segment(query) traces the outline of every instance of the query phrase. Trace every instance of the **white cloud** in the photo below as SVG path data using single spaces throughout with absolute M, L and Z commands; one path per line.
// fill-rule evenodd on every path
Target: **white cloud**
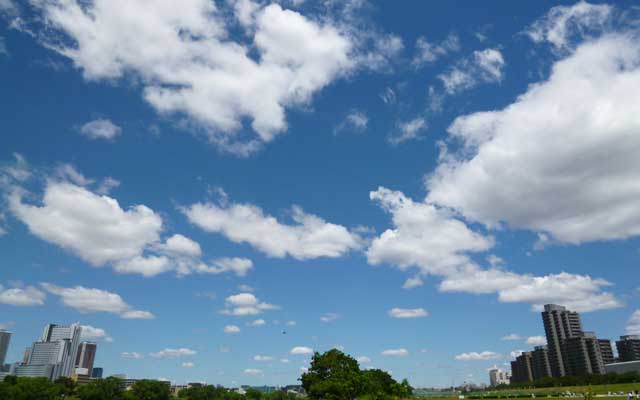
M 99 196 L 82 187 L 69 183 L 49 181 L 46 186 L 41 206 L 25 204 L 19 191 L 14 191 L 9 198 L 9 208 L 16 216 L 27 225 L 31 233 L 42 239 L 67 249 L 94 266 L 101 266 L 106 263 L 128 259 L 139 256 L 145 247 L 159 239 L 159 234 L 162 228 L 162 218 L 144 205 L 133 206 L 125 211 L 115 199 L 105 196 Z
M 246 155 L 287 129 L 285 109 L 307 104 L 315 93 L 355 67 L 353 41 L 329 22 L 323 24 L 275 4 L 254 7 L 237 14 L 249 35 L 246 42 L 233 41 L 227 29 L 234 21 L 226 20 L 229 13 L 224 3 L 216 3 L 205 0 L 184 0 L 178 10 L 169 3 L 157 0 L 150 4 L 134 3 L 124 0 L 94 0 L 86 4 L 74 0 L 61 3 L 43 2 L 36 3 L 44 16 L 45 26 L 52 34 L 42 36 L 47 38 L 45 45 L 72 60 L 87 80 L 119 80 L 131 75 L 141 82 L 143 98 L 161 114 L 179 114 L 187 116 L 193 124 L 201 127 L 208 139 L 225 150 Z M 241 139 L 242 119 L 248 119 L 255 134 L 247 139 Z M 164 51 L 154 51 L 158 43 L 163 43 Z M 67 36 L 70 40 L 61 40 L 60 36 Z
M 259 369 L 249 368 L 250 369 L 246 369 L 242 372 L 246 375 L 253 376 L 264 376 L 264 375 L 263 371 Z
M 402 287 L 404 289 L 411 289 L 417 287 L 423 286 L 424 283 L 422 279 L 419 275 L 416 275 L 416 276 L 408 278 L 407 279 L 404 283 Z
M 449 34 L 446 39 L 439 44 L 430 43 L 423 35 L 417 39 L 415 44 L 416 52 L 412 61 L 412 65 L 417 68 L 419 68 L 427 64 L 434 63 L 439 59 L 449 54 L 460 50 L 460 45 L 458 36 L 454 34 Z
M 510 352 L 510 358 L 513 359 L 514 359 L 521 355 L 524 351 L 519 349 L 518 350 L 514 350 Z
M 388 137 L 388 141 L 393 145 L 397 145 L 404 142 L 412 140 L 416 140 L 422 138 L 421 132 L 427 129 L 427 124 L 426 120 L 422 117 L 418 117 L 409 121 L 401 122 L 397 123 L 396 131 Z
M 558 242 L 576 244 L 592 241 L 624 239 L 640 234 L 640 205 L 636 200 L 640 193 L 640 162 L 636 149 L 640 147 L 640 137 L 632 133 L 640 130 L 640 92 L 628 89 L 640 85 L 640 45 L 638 41 L 623 35 L 607 35 L 598 40 L 581 45 L 573 54 L 555 64 L 548 80 L 533 85 L 513 103 L 502 110 L 476 113 L 458 117 L 448 129 L 451 136 L 462 141 L 464 148 L 460 154 L 451 156 L 427 179 L 428 201 L 453 208 L 469 219 L 494 228 L 504 222 L 511 228 L 523 228 L 548 234 Z
M 43 305 L 46 298 L 46 294 L 37 288 L 32 286 L 20 287 L 6 288 L 2 285 L 0 285 L 0 304 L 4 304 L 18 306 L 36 306 Z
M 122 358 L 131 359 L 143 359 L 144 357 L 144 355 L 140 353 L 136 352 L 122 352 L 121 355 Z
M 397 97 L 395 91 L 390 87 L 386 87 L 383 92 L 379 94 L 379 96 L 384 103 L 388 105 L 391 105 L 396 103 L 397 101 Z
M 408 356 L 409 352 L 405 349 L 404 348 L 401 348 L 397 349 L 392 349 L 384 350 L 381 354 L 381 355 L 386 356 L 394 356 L 401 357 Z
M 242 292 L 253 292 L 254 290 L 255 289 L 251 286 L 246 284 L 240 284 L 238 287 L 238 289 Z
M 612 6 L 605 4 L 590 4 L 584 1 L 580 1 L 570 6 L 556 6 L 550 9 L 548 13 L 543 17 L 534 22 L 525 32 L 535 43 L 548 42 L 557 50 L 567 50 L 571 49 L 576 39 L 582 39 L 590 33 L 601 31 L 603 30 L 612 13 Z
M 500 354 L 490 351 L 484 351 L 482 352 L 473 352 L 463 353 L 455 356 L 455 359 L 461 361 L 487 360 L 500 358 L 501 356 Z
M 198 203 L 181 209 L 188 218 L 190 222 L 209 232 L 221 233 L 230 240 L 237 243 L 248 243 L 255 248 L 269 256 L 282 258 L 288 255 L 300 260 L 311 259 L 319 257 L 339 257 L 350 251 L 361 248 L 361 238 L 356 234 L 351 232 L 343 226 L 330 223 L 317 216 L 305 213 L 300 207 L 294 206 L 292 210 L 292 217 L 294 224 L 290 225 L 281 223 L 273 217 L 265 214 L 260 208 L 254 205 L 234 203 L 221 205 L 210 203 Z
M 240 333 L 241 330 L 240 329 L 237 325 L 228 325 L 224 327 L 224 332 L 228 334 L 235 334 Z
M 254 362 L 255 361 L 261 362 L 272 361 L 273 359 L 274 358 L 270 356 L 258 355 L 257 355 L 253 357 Z
M 526 339 L 526 343 L 532 345 L 536 346 L 540 345 L 544 345 L 547 343 L 546 338 L 545 336 L 531 336 Z
M 98 328 L 88 325 L 81 325 L 82 330 L 81 333 L 81 340 L 103 340 L 106 342 L 113 342 L 113 338 L 102 328 Z
M 387 263 L 405 270 L 416 266 L 422 274 L 432 274 L 443 278 L 440 287 L 440 291 L 482 294 L 497 293 L 500 302 L 523 302 L 532 304 L 533 310 L 538 310 L 546 303 L 564 304 L 572 309 L 584 312 L 618 307 L 622 304 L 613 294 L 602 290 L 612 284 L 602 279 L 595 279 L 589 276 L 572 274 L 563 272 L 544 276 L 522 275 L 498 268 L 483 269 L 468 257 L 468 253 L 488 251 L 494 244 L 493 238 L 470 230 L 464 222 L 458 219 L 449 210 L 427 202 L 415 202 L 400 192 L 380 188 L 370 194 L 371 199 L 379 202 L 385 211 L 391 214 L 394 227 L 374 238 L 366 253 L 369 264 L 376 265 Z
M 180 365 L 184 368 L 194 368 L 196 364 L 190 361 L 185 361 L 187 362 L 184 362 Z
M 290 360 L 285 358 L 283 358 L 279 360 L 281 361 L 279 362 L 284 363 L 290 363 Z
M 278 306 L 260 301 L 256 296 L 251 293 L 240 293 L 227 297 L 225 300 L 226 309 L 221 312 L 224 314 L 238 316 L 243 316 L 256 315 L 268 310 L 274 310 L 279 308 Z
M 67 288 L 61 287 L 48 283 L 41 283 L 43 289 L 52 294 L 60 297 L 62 303 L 82 313 L 103 312 L 116 314 L 125 319 L 150 319 L 154 318 L 153 314 L 147 311 L 136 310 L 124 301 L 120 295 L 100 289 L 90 288 L 86 288 L 82 286 L 78 286 Z
M 171 348 L 167 348 L 158 352 L 150 353 L 150 356 L 157 358 L 175 358 L 195 355 L 197 352 L 188 348 L 181 348 L 175 349 Z
M 266 325 L 266 321 L 263 319 L 257 319 L 247 324 L 248 326 L 257 327 Z
M 56 175 L 63 180 L 67 180 L 79 186 L 87 186 L 94 182 L 93 180 L 87 178 L 71 164 L 65 163 L 58 166 L 55 170 Z
M 627 334 L 635 334 L 640 335 L 640 308 L 633 313 L 628 322 L 626 326 L 626 330 Z
M 409 309 L 398 308 L 394 308 L 388 311 L 388 315 L 393 318 L 407 319 L 408 318 L 419 318 L 428 316 L 429 314 L 425 309 L 421 308 Z
M 97 119 L 83 125 L 80 129 L 81 134 L 88 137 L 92 139 L 97 139 L 112 140 L 116 137 L 121 134 L 121 128 L 108 119 Z
M 515 333 L 513 333 L 502 337 L 501 340 L 506 341 L 513 341 L 522 340 L 525 338 Z
M 288 326 L 295 326 L 297 325 L 296 321 L 294 321 L 290 320 L 292 321 L 287 321 L 286 324 Z
M 309 355 L 313 354 L 313 350 L 309 347 L 301 346 L 297 346 L 293 348 L 292 348 L 290 352 L 290 354 L 295 355 Z
M 487 48 L 481 51 L 474 51 L 471 56 L 460 61 L 448 69 L 447 72 L 438 75 L 438 79 L 443 83 L 445 90 L 450 96 L 473 88 L 482 83 L 496 83 L 502 81 L 502 71 L 505 64 L 504 58 L 499 50 Z
M 348 132 L 359 133 L 363 133 L 366 129 L 368 125 L 369 119 L 367 115 L 362 111 L 356 110 L 352 110 L 345 118 L 343 121 L 334 128 L 334 135 L 344 131 Z
M 320 319 L 321 321 L 327 323 L 332 322 L 342 317 L 340 316 L 342 315 L 335 313 L 327 313 L 320 317 Z
M 137 256 L 135 257 L 117 262 L 114 266 L 115 271 L 122 273 L 130 273 L 139 274 L 147 277 L 151 277 L 173 269 L 173 266 L 170 259 L 164 256 Z
M 206 265 L 202 263 L 197 264 L 194 268 L 196 272 L 203 273 L 209 273 L 216 274 L 228 272 L 232 272 L 239 277 L 244 277 L 253 267 L 253 263 L 251 260 L 244 258 L 225 258 L 219 258 L 212 261 L 212 265 Z
M 169 237 L 166 241 L 161 247 L 166 252 L 175 254 L 179 255 L 183 255 L 193 257 L 197 257 L 201 256 L 202 252 L 200 244 L 189 238 L 179 234 L 174 234 L 173 236 Z
M 360 364 L 366 364 L 371 363 L 371 359 L 369 357 L 363 356 L 361 356 L 356 359 Z
M 470 261 L 464 253 L 485 251 L 493 247 L 493 238 L 484 236 L 471 230 L 461 221 L 455 219 L 445 210 L 426 203 L 414 202 L 402 193 L 381 187 L 370 193 L 370 199 L 379 203 L 382 208 L 392 216 L 394 229 L 388 229 L 373 240 L 366 252 L 368 262 L 374 266 L 385 263 L 394 264 L 403 270 L 417 265 L 424 273 L 441 275 L 448 274 L 450 270 L 468 264 Z

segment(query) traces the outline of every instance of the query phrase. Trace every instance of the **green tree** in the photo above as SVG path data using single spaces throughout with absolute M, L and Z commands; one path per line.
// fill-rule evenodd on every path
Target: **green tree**
M 247 400 L 261 400 L 262 396 L 262 392 L 258 390 L 253 388 L 249 388 L 246 392 L 245 397 Z
M 169 385 L 165 382 L 153 380 L 139 380 L 132 386 L 131 391 L 138 400 L 169 400 L 171 396 L 170 391 Z
M 76 389 L 77 383 L 72 379 L 68 377 L 60 377 L 54 382 L 58 387 L 60 391 L 62 396 L 68 397 L 74 394 Z
M 100 379 L 92 380 L 89 384 L 78 386 L 77 393 L 78 397 L 82 400 L 123 400 L 122 380 L 114 377 L 109 377 L 105 379 Z
M 351 400 L 359 396 L 362 390 L 362 379 L 359 366 L 356 360 L 340 351 L 335 348 L 323 354 L 315 353 L 308 371 L 302 375 L 301 380 L 303 388 L 305 389 L 310 399 L 337 400 Z

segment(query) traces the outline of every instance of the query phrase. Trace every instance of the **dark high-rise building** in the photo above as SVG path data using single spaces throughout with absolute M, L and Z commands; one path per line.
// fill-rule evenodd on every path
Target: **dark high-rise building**
M 532 352 L 523 352 L 520 356 L 516 357 L 516 360 L 511 362 L 511 367 L 512 371 L 511 382 L 514 383 L 531 382 L 533 379 Z
M 572 337 L 564 339 L 562 343 L 562 349 L 565 374 L 571 376 L 578 376 L 604 373 L 604 363 L 602 357 L 598 340 L 593 332 L 585 332 L 582 336 Z
M 95 367 L 92 369 L 91 376 L 93 378 L 102 378 L 103 376 L 103 368 L 99 367 Z
M 552 376 L 551 373 L 551 369 L 549 361 L 548 352 L 547 346 L 536 346 L 532 354 L 532 367 L 533 379 L 536 380 L 546 377 Z
M 616 345 L 618 352 L 619 358 L 621 362 L 634 361 L 640 360 L 640 335 L 627 335 L 625 336 L 621 336 L 619 341 L 616 341 Z
M 10 342 L 11 337 L 11 333 L 4 330 L 0 330 L 0 371 L 2 371 L 5 362 L 6 356 Z
M 605 364 L 610 364 L 615 362 L 612 345 L 610 339 L 598 339 L 598 342 L 603 363 Z
M 547 304 L 544 308 L 542 315 L 546 336 L 548 349 L 548 355 L 552 376 L 557 377 L 561 377 L 567 375 L 563 354 L 563 341 L 569 338 L 580 337 L 582 334 L 582 327 L 580 317 L 578 313 L 569 311 L 564 307 L 559 305 Z
M 77 351 L 77 355 L 75 365 L 76 368 L 86 369 L 87 371 L 86 375 L 90 375 L 92 371 L 96 353 L 97 347 L 96 343 L 92 342 L 81 342 L 79 346 Z

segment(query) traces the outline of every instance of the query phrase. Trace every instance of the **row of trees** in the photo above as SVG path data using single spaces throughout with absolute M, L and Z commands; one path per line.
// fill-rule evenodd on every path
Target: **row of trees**
M 640 372 L 630 372 L 621 374 L 611 373 L 599 375 L 569 376 L 561 377 L 559 378 L 547 377 L 531 382 L 525 382 L 513 383 L 509 385 L 501 385 L 497 387 L 498 389 L 502 388 L 506 389 L 511 388 L 541 388 L 552 387 L 577 386 L 611 384 L 626 383 L 640 383 Z
M 400 384 L 392 378 L 387 372 L 377 369 L 361 370 L 356 360 L 336 349 L 332 349 L 324 354 L 314 353 L 309 370 L 301 376 L 302 385 L 311 400 L 351 400 L 357 398 L 363 400 L 386 400 L 407 398 L 412 396 L 413 389 L 405 378 Z
M 406 379 L 399 384 L 387 372 L 377 369 L 361 370 L 357 360 L 335 349 L 322 354 L 315 353 L 308 371 L 301 376 L 302 385 L 311 400 L 393 400 L 411 397 L 413 390 Z M 123 390 L 122 381 L 117 378 L 96 379 L 85 385 L 80 385 L 68 378 L 61 378 L 53 382 L 45 378 L 31 378 L 8 376 L 0 385 L 0 400 L 167 400 L 171 399 L 170 388 L 166 383 L 150 380 L 138 380 L 130 390 Z M 222 388 L 211 386 L 185 388 L 178 393 L 179 398 L 186 400 L 294 400 L 297 396 L 279 391 L 265 395 L 256 389 L 249 389 L 244 395 Z

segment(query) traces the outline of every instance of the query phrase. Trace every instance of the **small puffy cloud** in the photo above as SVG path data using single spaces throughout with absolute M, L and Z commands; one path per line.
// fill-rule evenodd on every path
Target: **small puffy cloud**
M 361 364 L 366 364 L 371 363 L 371 359 L 368 357 L 364 356 L 360 356 L 359 358 L 358 356 L 356 360 Z
M 404 289 L 410 289 L 418 287 L 423 286 L 424 282 L 420 276 L 416 275 L 416 276 L 408 278 L 407 279 L 404 283 L 402 287 Z
M 550 9 L 545 16 L 535 21 L 525 32 L 531 40 L 537 43 L 546 42 L 550 43 L 556 50 L 570 50 L 577 40 L 582 40 L 591 33 L 599 33 L 604 29 L 612 14 L 613 8 L 607 4 L 591 4 L 584 1 L 580 1 L 570 6 L 556 6 Z
M 386 356 L 404 357 L 409 355 L 409 351 L 403 348 L 398 348 L 400 349 L 388 349 L 381 352 L 381 355 Z
M 264 311 L 278 309 L 279 307 L 275 305 L 260 301 L 256 296 L 251 293 L 240 293 L 227 297 L 225 301 L 226 308 L 221 312 L 224 314 L 238 316 L 247 316 L 260 314 Z
M 237 257 L 231 258 L 224 257 L 213 260 L 211 265 L 207 265 L 200 263 L 194 267 L 195 272 L 217 274 L 228 272 L 232 272 L 239 277 L 245 277 L 253 267 L 253 262 L 249 259 Z
M 451 67 L 444 73 L 437 76 L 442 83 L 447 94 L 452 95 L 471 89 L 482 83 L 499 83 L 502 79 L 502 72 L 505 62 L 502 53 L 497 49 L 488 48 L 483 50 L 474 51 L 472 55 L 462 60 Z
M 202 253 L 201 247 L 198 243 L 191 239 L 179 234 L 175 234 L 167 239 L 165 243 L 161 246 L 164 251 L 180 255 L 184 255 L 194 257 L 199 257 Z
M 193 368 L 195 367 L 195 363 L 190 361 L 185 361 L 187 362 L 184 362 L 180 365 L 184 368 Z
M 297 325 L 296 321 L 290 320 L 291 321 L 287 321 L 286 324 L 288 326 L 295 326 Z
M 363 133 L 366 129 L 368 125 L 369 119 L 367 115 L 363 111 L 353 110 L 345 117 L 343 121 L 334 128 L 334 134 L 339 134 L 337 133 L 344 132 Z
M 296 346 L 290 350 L 290 354 L 295 355 L 309 355 L 313 354 L 313 350 L 309 347 L 301 346 Z
M 626 332 L 629 334 L 635 334 L 640 335 L 640 309 L 637 309 L 632 315 L 628 321 L 626 327 Z
M 254 327 L 258 327 L 266 325 L 266 321 L 263 319 L 257 319 L 246 324 L 249 326 Z
M 279 362 L 284 363 L 290 363 L 290 360 L 285 358 L 283 358 L 279 360 L 281 361 Z
M 60 297 L 61 302 L 65 305 L 70 307 L 81 313 L 103 312 L 116 314 L 125 319 L 150 319 L 154 318 L 153 314 L 147 311 L 136 310 L 130 305 L 125 302 L 120 295 L 100 289 L 90 288 L 86 288 L 82 286 L 78 286 L 66 288 L 57 286 L 49 283 L 41 283 L 42 288 L 49 293 Z
M 224 327 L 224 332 L 228 334 L 235 334 L 240 333 L 241 330 L 240 329 L 237 325 L 228 325 Z
M 438 44 L 429 42 L 423 35 L 416 40 L 415 49 L 415 54 L 411 64 L 416 68 L 420 68 L 427 64 L 435 63 L 439 59 L 449 54 L 460 50 L 460 44 L 458 36 L 452 33 L 447 36 L 447 38 Z
M 422 138 L 421 132 L 427 129 L 427 124 L 426 120 L 422 117 L 418 117 L 411 120 L 398 123 L 395 132 L 388 137 L 388 141 L 393 145 L 397 145 L 410 140 L 416 140 Z
M 335 313 L 327 313 L 320 317 L 320 320 L 323 322 L 327 323 L 332 322 L 342 317 L 340 316 L 342 315 Z
M 81 325 L 82 330 L 81 333 L 81 340 L 103 340 L 106 342 L 112 342 L 113 338 L 102 328 L 98 328 L 88 325 Z
M 272 361 L 273 359 L 274 358 L 270 356 L 258 355 L 257 355 L 253 357 L 254 362 L 255 361 L 261 362 Z
M 154 353 L 150 353 L 150 356 L 157 358 L 175 358 L 195 355 L 197 352 L 188 348 L 179 348 L 177 349 L 168 348 Z
M 455 356 L 455 359 L 459 361 L 468 361 L 487 360 L 500 358 L 501 356 L 500 354 L 490 351 L 485 351 L 481 352 L 473 352 L 463 353 Z
M 407 319 L 408 318 L 419 318 L 428 316 L 430 314 L 423 308 L 408 309 L 398 308 L 394 308 L 388 311 L 388 315 L 393 318 Z
M 121 128 L 108 119 L 97 119 L 83 125 L 80 129 L 80 133 L 88 138 L 95 139 L 112 140 L 116 137 L 121 134 Z
M 140 353 L 136 352 L 122 352 L 121 355 L 122 358 L 129 359 L 143 359 L 144 357 L 144 355 Z
M 501 340 L 506 341 L 513 341 L 522 340 L 525 338 L 515 333 L 511 333 L 513 334 L 509 334 L 502 337 Z
M 388 87 L 387 86 L 384 90 L 379 96 L 384 103 L 388 105 L 391 105 L 396 103 L 397 101 L 397 97 L 395 92 L 392 88 Z
M 253 292 L 254 290 L 255 289 L 251 286 L 246 284 L 240 284 L 238 287 L 238 289 L 242 292 Z
M 181 208 L 191 223 L 208 232 L 220 233 L 232 241 L 238 243 L 247 243 L 258 250 L 272 257 L 282 258 L 288 255 L 299 260 L 313 259 L 320 257 L 339 257 L 350 251 L 361 248 L 361 237 L 342 226 L 330 223 L 317 216 L 305 213 L 300 207 L 294 206 L 291 214 L 294 224 L 283 224 L 273 217 L 264 213 L 262 209 L 252 204 L 231 203 L 218 205 L 213 203 L 197 203 L 187 207 Z
M 526 339 L 526 343 L 532 345 L 536 346 L 540 345 L 544 345 L 547 343 L 546 338 L 545 336 L 531 336 Z
M 242 372 L 246 375 L 253 376 L 264 376 L 264 375 L 263 371 L 259 369 L 249 368 L 250 369 L 246 369 Z
M 519 349 L 518 350 L 514 350 L 510 352 L 510 358 L 514 359 L 521 355 L 524 351 Z
M 36 306 L 43 305 L 47 295 L 39 289 L 33 286 L 20 287 L 6 288 L 2 285 L 0 285 L 0 304 L 4 304 L 16 306 Z

